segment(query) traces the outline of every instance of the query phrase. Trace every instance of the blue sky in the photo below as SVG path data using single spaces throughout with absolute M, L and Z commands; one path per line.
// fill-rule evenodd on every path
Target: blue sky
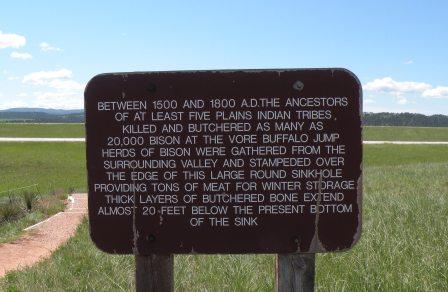
M 344 67 L 354 72 L 362 82 L 364 90 L 364 111 L 418 112 L 428 114 L 448 114 L 448 1 L 246 1 L 83 1 L 30 1 L 13 0 L 0 3 L 0 108 L 21 107 L 83 108 L 83 88 L 90 78 L 97 74 L 106 72 L 205 69 L 338 67 Z

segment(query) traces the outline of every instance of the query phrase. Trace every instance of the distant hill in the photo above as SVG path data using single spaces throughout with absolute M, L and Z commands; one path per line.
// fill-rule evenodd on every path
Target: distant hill
M 13 109 L 0 110 L 0 122 L 15 122 L 19 123 L 23 122 L 46 123 L 84 123 L 85 119 L 83 110 L 81 109 L 70 110 L 56 109 L 34 108 L 11 108 Z M 409 126 L 432 127 L 448 127 L 448 116 L 444 115 L 427 115 L 411 113 L 390 113 L 386 112 L 380 113 L 370 113 L 368 112 L 363 114 L 363 124 L 369 126 Z
M 29 112 L 38 113 L 44 113 L 53 115 L 57 115 L 78 114 L 82 113 L 81 114 L 85 111 L 82 109 L 67 110 L 61 109 L 56 109 L 36 108 L 10 108 L 12 109 L 0 110 L 0 112 L 26 113 L 31 113 Z
M 82 123 L 85 121 L 84 116 L 84 112 L 82 109 L 76 110 L 51 109 L 37 108 L 11 108 L 13 109 L 0 110 L 0 122 L 5 122 L 22 123 L 26 122 L 31 123 Z

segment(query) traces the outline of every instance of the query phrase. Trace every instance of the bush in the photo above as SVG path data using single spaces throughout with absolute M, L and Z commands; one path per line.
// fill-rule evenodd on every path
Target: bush
M 27 191 L 22 193 L 22 197 L 26 208 L 28 212 L 32 211 L 32 210 L 34 207 L 35 203 L 38 199 L 39 197 L 37 193 Z
M 1 204 L 0 205 L 0 223 L 3 223 L 7 221 L 11 221 L 16 220 L 24 216 L 26 214 L 25 213 L 20 204 L 19 200 L 16 199 L 18 198 L 10 197 L 8 201 Z

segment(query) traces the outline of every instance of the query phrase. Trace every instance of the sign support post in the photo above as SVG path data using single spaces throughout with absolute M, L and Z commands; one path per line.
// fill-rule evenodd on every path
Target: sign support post
M 164 292 L 169 292 L 174 290 L 174 277 L 173 268 L 174 258 L 172 254 L 152 254 L 147 256 L 141 255 L 135 255 L 135 262 L 136 266 L 135 275 L 136 292 L 153 292 L 157 291 Z
M 314 291 L 315 269 L 315 253 L 293 253 L 289 254 L 277 254 L 276 281 L 276 291 L 279 292 L 295 291 L 306 292 Z

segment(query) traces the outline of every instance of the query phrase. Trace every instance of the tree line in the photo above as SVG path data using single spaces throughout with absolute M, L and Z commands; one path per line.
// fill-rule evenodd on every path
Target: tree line
M 426 115 L 414 113 L 391 113 L 387 112 L 377 113 L 370 113 L 368 112 L 363 114 L 363 124 L 369 126 L 407 126 L 430 127 L 448 127 L 448 116 L 444 115 Z

